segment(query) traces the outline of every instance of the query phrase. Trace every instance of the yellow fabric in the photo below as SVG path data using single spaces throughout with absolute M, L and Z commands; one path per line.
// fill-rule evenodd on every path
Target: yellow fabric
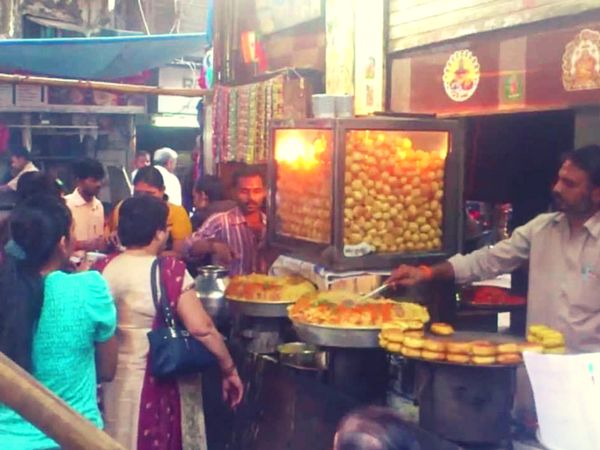
M 176 205 L 169 203 L 167 203 L 169 210 L 167 221 L 167 225 L 170 231 L 171 236 L 173 240 L 177 241 L 185 239 L 192 235 L 192 225 L 186 210 L 181 206 Z M 112 232 L 117 231 L 118 225 L 119 210 L 122 203 L 119 203 L 113 210 L 109 223 L 110 231 Z

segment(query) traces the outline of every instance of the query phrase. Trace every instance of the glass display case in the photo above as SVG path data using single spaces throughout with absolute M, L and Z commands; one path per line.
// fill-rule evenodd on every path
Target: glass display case
M 424 118 L 400 118 L 375 117 L 350 119 L 312 119 L 274 122 L 271 127 L 271 149 L 269 159 L 269 180 L 271 189 L 268 226 L 270 242 L 295 250 L 310 248 L 323 250 L 332 246 L 341 257 L 356 260 L 361 257 L 382 268 L 406 259 L 447 255 L 460 249 L 462 242 L 462 224 L 463 218 L 462 195 L 463 152 L 461 128 L 455 121 Z

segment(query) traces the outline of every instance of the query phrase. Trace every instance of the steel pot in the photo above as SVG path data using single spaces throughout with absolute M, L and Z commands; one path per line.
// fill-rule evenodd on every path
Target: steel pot
M 229 321 L 230 315 L 227 303 L 224 296 L 225 290 L 229 281 L 227 271 L 224 267 L 215 265 L 200 266 L 199 273 L 195 281 L 196 285 L 197 294 L 207 312 L 211 317 L 217 326 L 221 325 Z
M 327 356 L 326 352 L 320 351 L 316 345 L 309 344 L 301 342 L 292 342 L 279 345 L 277 348 L 279 356 L 279 360 L 281 364 L 287 365 L 295 367 L 323 370 L 327 368 Z

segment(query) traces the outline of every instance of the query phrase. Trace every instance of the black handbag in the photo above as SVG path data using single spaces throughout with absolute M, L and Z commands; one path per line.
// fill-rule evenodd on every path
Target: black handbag
M 158 328 L 147 333 L 150 345 L 149 354 L 150 373 L 157 378 L 168 378 L 183 375 L 197 373 L 217 364 L 217 358 L 205 346 L 191 335 L 175 318 L 170 308 L 162 278 L 162 274 L 160 261 L 157 257 L 153 262 L 151 270 L 151 285 L 153 301 L 158 315 L 163 318 L 165 326 Z M 160 292 L 157 291 L 160 285 Z

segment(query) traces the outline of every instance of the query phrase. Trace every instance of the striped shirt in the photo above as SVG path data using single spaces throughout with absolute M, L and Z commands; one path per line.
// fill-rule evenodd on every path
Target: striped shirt
M 212 215 L 203 223 L 202 227 L 189 238 L 188 243 L 190 247 L 196 240 L 213 240 L 227 244 L 234 255 L 233 259 L 228 268 L 230 276 L 248 274 L 261 271 L 259 250 L 264 246 L 266 234 L 266 225 L 259 235 L 248 226 L 246 219 L 238 206 L 228 211 Z M 266 223 L 266 216 L 261 213 L 261 219 L 264 226 Z

